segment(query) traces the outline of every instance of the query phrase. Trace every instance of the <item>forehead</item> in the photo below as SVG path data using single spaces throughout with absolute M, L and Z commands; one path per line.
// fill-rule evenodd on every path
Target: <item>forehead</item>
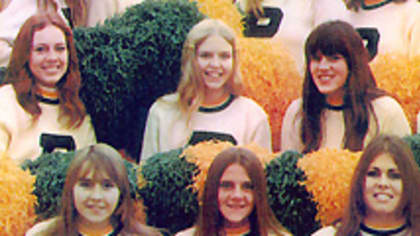
M 235 163 L 228 166 L 223 173 L 222 178 L 221 176 L 221 181 L 251 181 L 245 168 L 239 164 L 237 163 Z
M 61 29 L 56 26 L 52 25 L 48 25 L 43 28 L 34 32 L 33 39 L 33 44 L 47 44 L 64 43 L 66 42 L 66 38 L 64 33 Z
M 387 170 L 388 169 L 394 169 L 398 170 L 398 167 L 393 158 L 390 154 L 386 153 L 382 153 L 373 159 L 369 166 L 369 169 L 375 168 Z
M 85 162 L 80 169 L 79 173 L 78 174 L 78 179 L 92 179 L 96 181 L 99 181 L 103 179 L 110 179 L 110 176 L 103 170 L 99 170 L 98 168 L 94 168 L 94 166 L 89 162 Z
M 226 39 L 219 35 L 211 35 L 205 39 L 204 40 L 199 46 L 198 49 L 199 53 L 201 51 L 232 51 L 232 47 Z

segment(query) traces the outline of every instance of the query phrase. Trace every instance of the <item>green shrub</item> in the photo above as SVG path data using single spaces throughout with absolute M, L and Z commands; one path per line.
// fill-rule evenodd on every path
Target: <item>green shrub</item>
M 193 164 L 188 162 L 183 158 L 178 158 L 183 149 L 178 149 L 167 152 L 157 154 L 148 159 L 145 163 L 141 165 L 141 172 L 147 184 L 141 188 L 139 193 L 143 199 L 147 214 L 147 223 L 154 226 L 167 229 L 172 233 L 174 233 L 193 225 L 198 215 L 198 209 L 197 192 L 188 187 L 193 183 L 193 178 L 198 172 L 198 168 Z
M 411 149 L 413 153 L 415 161 L 416 161 L 419 166 L 420 166 L 420 134 L 413 134 L 415 135 L 407 136 L 403 138 L 405 142 L 407 142 Z
M 145 0 L 145 1 L 128 9 L 124 14 L 107 20 L 104 25 L 91 28 L 75 28 L 74 33 L 82 76 L 84 80 L 80 94 L 93 121 L 98 140 L 110 144 L 118 149 L 124 149 L 133 157 L 137 157 L 140 150 L 145 122 L 149 106 L 159 97 L 176 89 L 180 74 L 180 61 L 182 45 L 190 28 L 204 17 L 198 10 L 195 4 L 185 0 Z
M 311 195 L 306 191 L 305 187 L 298 183 L 305 179 L 304 172 L 296 166 L 298 160 L 303 155 L 293 151 L 286 151 L 280 156 L 269 163 L 266 167 L 266 172 L 268 191 L 268 197 L 269 203 L 272 208 L 274 213 L 279 221 L 294 235 L 298 236 L 309 235 L 321 226 L 314 220 L 317 212 L 316 207 L 316 203 L 311 200 Z
M 37 197 L 38 203 L 35 207 L 35 211 L 40 220 L 46 219 L 55 216 L 59 213 L 61 206 L 61 198 L 66 176 L 67 170 L 75 154 L 74 152 L 68 152 L 66 153 L 58 152 L 43 154 L 34 161 L 30 160 L 25 161 L 22 165 L 23 170 L 29 169 L 32 175 L 36 175 L 36 179 L 34 193 Z M 130 191 L 134 199 L 136 197 L 137 187 L 137 175 L 136 177 L 137 166 L 129 162 L 124 160 L 124 163 L 126 167 L 130 184 Z

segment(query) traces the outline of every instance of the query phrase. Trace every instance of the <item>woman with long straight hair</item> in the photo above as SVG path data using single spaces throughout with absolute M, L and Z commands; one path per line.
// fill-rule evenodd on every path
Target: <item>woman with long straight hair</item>
M 369 66 L 369 54 L 358 32 L 349 24 L 342 21 L 330 21 L 317 26 L 308 37 L 305 45 L 306 69 L 302 92 L 302 97 L 292 102 L 285 114 L 282 127 L 281 147 L 282 151 L 291 149 L 306 153 L 325 147 L 342 148 L 354 151 L 360 151 L 372 138 L 381 133 L 393 134 L 401 137 L 411 134 L 411 128 L 400 104 L 385 91 L 378 88 L 374 77 Z
M 26 236 L 34 236 L 38 235 L 49 236 L 64 235 L 68 236 L 89 235 L 100 235 L 109 236 L 113 235 L 126 236 L 134 235 L 145 236 L 161 236 L 159 231 L 136 221 L 132 197 L 130 195 L 130 190 L 128 176 L 122 157 L 115 149 L 108 145 L 104 144 L 96 144 L 84 148 L 77 152 L 68 169 L 64 186 L 62 197 L 62 209 L 60 215 L 46 221 L 38 223 L 26 233 Z
M 266 182 L 264 170 L 260 162 L 254 153 L 244 148 L 230 148 L 223 151 L 217 155 L 209 168 L 204 188 L 201 208 L 197 224 L 193 227 L 177 234 L 177 236 L 212 236 L 245 235 L 256 236 L 279 235 L 290 235 L 285 229 L 277 220 L 268 203 L 267 199 Z
M 84 105 L 79 96 L 79 91 L 81 84 L 81 77 L 72 32 L 62 18 L 55 13 L 42 12 L 31 17 L 22 27 L 17 37 L 6 76 L 5 84 L 0 89 L 0 110 L 4 112 L 0 116 L 0 150 L 6 152 L 14 159 L 21 162 L 26 159 L 36 159 L 43 151 L 41 145 L 47 136 L 54 143 L 58 145 L 60 137 L 67 140 L 70 148 L 78 149 L 97 142 L 90 118 L 86 113 Z
M 372 140 L 363 152 L 352 178 L 350 195 L 348 205 L 344 212 L 342 219 L 333 226 L 329 226 L 321 229 L 314 234 L 314 236 L 331 235 L 345 236 L 352 235 L 385 235 L 392 236 L 396 235 L 400 236 L 411 235 L 415 236 L 420 235 L 420 204 L 418 200 L 420 197 L 420 173 L 419 166 L 415 161 L 409 146 L 399 137 L 387 135 L 380 135 Z
M 188 34 L 183 46 L 181 62 L 181 78 L 176 92 L 159 98 L 150 108 L 145 130 L 141 155 L 142 161 L 156 153 L 167 151 L 206 140 L 213 139 L 231 142 L 235 144 L 245 145 L 253 142 L 271 151 L 271 133 L 267 115 L 257 103 L 246 97 L 240 96 L 241 80 L 237 40 L 234 31 L 222 21 L 213 19 L 204 19 L 193 27 Z

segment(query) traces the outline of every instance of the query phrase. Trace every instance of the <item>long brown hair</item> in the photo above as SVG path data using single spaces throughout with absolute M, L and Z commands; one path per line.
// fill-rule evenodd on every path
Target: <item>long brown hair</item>
M 68 70 L 56 85 L 59 91 L 60 109 L 60 116 L 62 120 L 65 116 L 68 127 L 79 127 L 83 121 L 86 114 L 84 105 L 79 97 L 79 91 L 81 84 L 81 78 L 75 46 L 72 31 L 58 14 L 51 12 L 40 11 L 41 12 L 29 18 L 21 28 L 14 45 L 7 73 L 5 82 L 12 84 L 16 92 L 18 101 L 23 108 L 36 120 L 42 112 L 35 95 L 35 87 L 36 83 L 29 66 L 30 55 L 34 33 L 45 28 L 47 26 L 52 25 L 57 27 L 63 31 L 66 37 L 67 49 L 69 53 L 68 66 Z
M 134 216 L 134 210 L 133 201 L 130 195 L 130 190 L 128 176 L 122 157 L 115 149 L 108 145 L 104 144 L 96 144 L 85 148 L 77 152 L 68 169 L 62 196 L 62 207 L 61 214 L 53 227 L 48 230 L 49 235 L 77 235 L 77 222 L 78 213 L 74 203 L 74 187 L 80 178 L 87 175 L 91 170 L 95 175 L 103 173 L 106 173 L 119 189 L 120 195 L 119 202 L 111 218 L 111 222 L 115 228 L 121 223 L 123 228 L 119 235 L 129 235 L 133 233 L 137 235 L 152 235 L 157 236 L 161 234 L 158 231 L 151 227 L 146 226 L 135 221 Z
M 351 187 L 348 206 L 345 211 L 340 225 L 336 234 L 342 236 L 356 235 L 359 231 L 360 224 L 366 214 L 366 205 L 364 201 L 363 192 L 366 176 L 370 165 L 380 154 L 389 154 L 396 164 L 400 172 L 403 185 L 403 193 L 398 208 L 395 210 L 400 213 L 406 218 L 406 222 L 411 229 L 413 235 L 420 235 L 420 182 L 420 172 L 418 164 L 415 161 L 409 146 L 399 137 L 387 135 L 379 135 L 370 142 L 365 149 L 356 168 L 352 178 Z
M 67 0 L 65 1 L 70 11 L 70 17 L 72 22 L 75 27 L 81 26 L 86 27 L 87 25 L 87 1 L 85 0 Z
M 248 150 L 243 148 L 229 148 L 216 156 L 209 168 L 203 194 L 202 204 L 195 234 L 197 236 L 213 236 L 220 235 L 224 219 L 219 210 L 218 197 L 219 182 L 226 168 L 233 164 L 239 164 L 245 169 L 254 187 L 253 194 L 255 205 L 249 217 L 251 228 L 251 235 L 267 236 L 269 232 L 273 232 L 279 235 L 286 232 L 276 219 L 267 201 L 266 182 L 264 171 L 262 166 L 255 154 Z
M 345 128 L 344 143 L 344 148 L 354 151 L 362 150 L 364 138 L 369 128 L 369 115 L 372 114 L 377 122 L 371 102 L 378 97 L 388 94 L 377 87 L 376 82 L 368 64 L 369 62 L 369 55 L 360 36 L 351 25 L 342 21 L 331 21 L 322 24 L 315 28 L 307 38 L 305 45 L 306 69 L 302 96 L 303 100 L 301 129 L 300 132 L 301 139 L 304 145 L 304 153 L 316 150 L 320 147 L 322 138 L 321 123 L 321 114 L 326 104 L 325 95 L 320 93 L 313 80 L 310 70 L 311 59 L 316 57 L 318 52 L 328 56 L 339 54 L 345 58 L 349 72 L 345 86 L 344 104 L 348 107 L 344 111 Z

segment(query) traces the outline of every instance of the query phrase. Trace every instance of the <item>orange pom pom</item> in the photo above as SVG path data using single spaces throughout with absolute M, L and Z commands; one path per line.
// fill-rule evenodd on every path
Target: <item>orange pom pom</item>
M 35 177 L 30 174 L 29 170 L 24 171 L 11 159 L 5 156 L 0 158 L 0 207 L 1 211 L 0 218 L 0 235 L 24 235 L 27 230 L 35 223 L 36 216 L 34 207 L 37 202 L 37 197 L 32 193 L 34 190 Z
M 351 152 L 347 150 L 333 149 L 324 148 L 306 155 L 303 158 L 299 159 L 297 166 L 302 169 L 307 177 L 307 179 L 301 183 L 306 187 L 307 191 L 313 195 L 314 201 L 318 203 L 317 206 L 318 211 L 316 219 L 320 221 L 323 226 L 328 225 L 341 218 L 344 209 L 348 202 L 348 198 L 350 191 L 350 186 L 353 173 L 356 166 L 361 156 L 361 152 Z

